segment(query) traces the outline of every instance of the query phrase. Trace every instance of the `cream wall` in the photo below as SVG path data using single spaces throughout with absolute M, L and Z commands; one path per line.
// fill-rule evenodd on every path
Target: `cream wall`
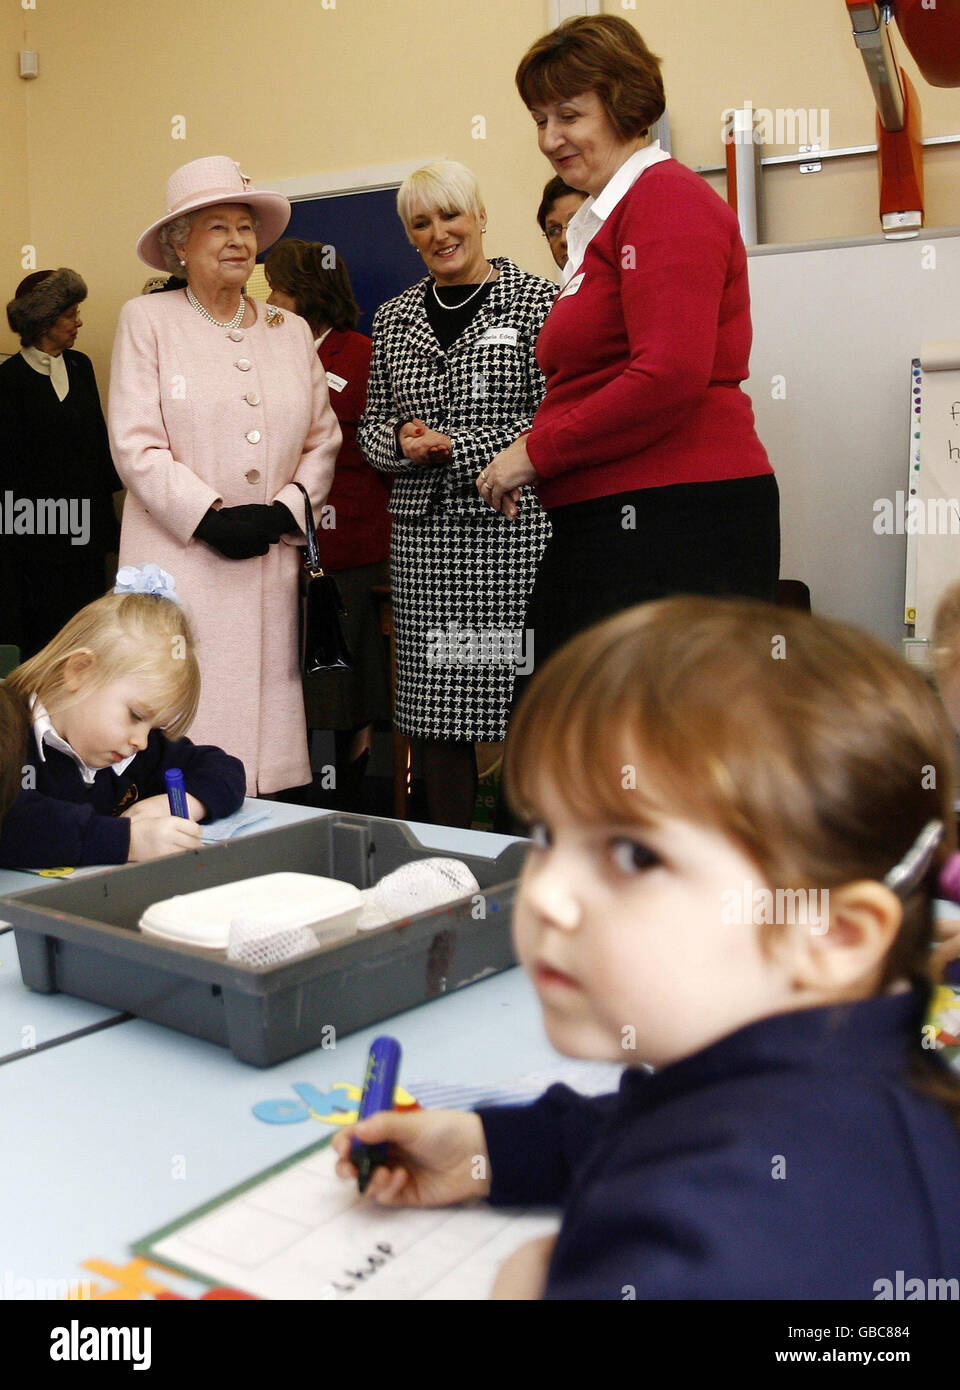
M 122 300 L 138 292 L 148 272 L 133 253 L 139 232 L 161 212 L 165 178 L 178 164 L 211 152 L 235 156 L 255 183 L 444 155 L 462 159 L 477 171 L 490 213 L 489 253 L 510 255 L 525 267 L 549 274 L 552 264 L 533 217 L 548 167 L 536 149 L 532 125 L 513 88 L 513 71 L 526 46 L 546 28 L 547 0 L 289 0 L 274 7 L 243 0 L 166 0 L 161 7 L 143 0 L 35 0 L 36 9 L 21 9 L 22 0 L 2 0 L 0 11 L 0 258 L 4 299 L 21 277 L 19 246 L 36 244 L 39 267 L 68 263 L 82 272 L 90 287 L 80 344 L 92 357 L 105 389 L 113 327 Z M 721 111 L 732 105 L 828 109 L 831 146 L 866 144 L 874 139 L 874 104 L 841 0 L 725 0 L 670 0 L 669 4 L 606 2 L 606 10 L 632 20 L 663 59 L 676 156 L 693 167 L 722 163 Z M 828 163 L 818 176 L 781 168 L 767 175 L 768 240 L 787 241 L 872 234 L 878 230 L 875 159 Z M 960 224 L 960 147 L 927 152 L 928 225 Z M 960 93 L 924 85 L 896 40 L 920 91 L 927 135 L 960 133 Z M 15 50 L 22 45 L 39 50 L 41 76 L 30 84 L 15 76 Z M 185 117 L 186 140 L 172 139 L 172 119 Z M 486 118 L 486 139 L 473 139 L 475 116 Z M 0 350 L 16 348 L 3 323 Z
M 27 175 L 27 110 L 24 83 L 17 77 L 15 55 L 24 44 L 23 13 L 19 7 L 5 2 L 0 9 L 0 268 L 0 294 L 4 305 L 26 272 L 20 268 L 20 247 L 28 240 L 29 214 L 29 195 Z M 0 351 L 13 351 L 18 341 L 10 335 L 4 315 L 0 337 Z

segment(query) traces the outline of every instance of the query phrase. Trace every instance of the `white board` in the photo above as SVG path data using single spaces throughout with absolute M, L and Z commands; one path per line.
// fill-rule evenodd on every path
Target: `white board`
M 912 588 L 915 638 L 929 640 L 932 636 L 936 609 L 945 590 L 960 581 L 960 335 L 955 339 L 923 344 L 918 375 L 921 385 L 915 399 L 921 457 L 911 479 L 911 492 L 915 501 L 907 520 L 907 572 L 908 594 Z
M 876 503 L 904 491 L 908 468 L 912 361 L 925 341 L 960 337 L 960 232 L 954 229 L 896 243 L 872 238 L 849 243 L 751 249 L 749 263 L 754 332 L 749 392 L 753 400 L 758 430 L 780 482 L 783 546 L 780 576 L 808 583 L 814 610 L 859 624 L 898 647 L 903 636 L 906 534 L 878 535 Z

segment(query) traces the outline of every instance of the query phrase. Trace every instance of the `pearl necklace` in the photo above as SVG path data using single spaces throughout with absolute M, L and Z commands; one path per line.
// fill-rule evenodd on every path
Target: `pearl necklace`
M 196 311 L 208 321 L 216 326 L 228 329 L 234 329 L 238 327 L 244 316 L 246 308 L 245 301 L 241 294 L 239 307 L 231 320 L 223 323 L 210 314 L 206 309 L 197 299 L 191 289 L 187 286 L 186 293 L 189 302 Z
M 443 309 L 452 312 L 463 308 L 480 292 L 490 279 L 493 274 L 495 267 L 491 262 L 488 273 L 483 282 L 465 299 L 454 305 L 445 304 L 440 298 L 438 293 L 436 281 L 431 281 L 434 296 L 439 306 Z

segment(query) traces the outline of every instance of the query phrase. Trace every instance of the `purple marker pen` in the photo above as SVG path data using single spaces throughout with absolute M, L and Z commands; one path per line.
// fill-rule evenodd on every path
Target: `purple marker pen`
M 361 1121 L 376 1113 L 394 1108 L 394 1094 L 401 1053 L 400 1045 L 393 1037 L 379 1036 L 373 1041 L 369 1053 L 358 1117 Z M 358 1171 L 358 1186 L 361 1193 L 365 1192 L 375 1169 L 386 1161 L 387 1145 L 367 1145 L 354 1138 L 351 1145 L 350 1159 Z
M 174 768 L 165 771 L 164 778 L 171 815 L 189 819 L 189 811 L 187 806 L 184 775 L 182 770 Z

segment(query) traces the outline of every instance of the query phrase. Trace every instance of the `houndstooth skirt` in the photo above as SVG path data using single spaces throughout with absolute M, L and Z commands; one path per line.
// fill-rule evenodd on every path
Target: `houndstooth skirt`
M 412 737 L 498 742 L 505 737 L 515 673 L 530 670 L 534 657 L 531 638 L 523 630 L 523 619 L 539 561 L 550 534 L 550 524 L 531 489 L 525 488 L 520 514 L 512 523 L 494 511 L 459 513 L 441 510 L 419 519 L 392 518 L 391 575 L 397 663 L 395 722 L 400 732 Z

